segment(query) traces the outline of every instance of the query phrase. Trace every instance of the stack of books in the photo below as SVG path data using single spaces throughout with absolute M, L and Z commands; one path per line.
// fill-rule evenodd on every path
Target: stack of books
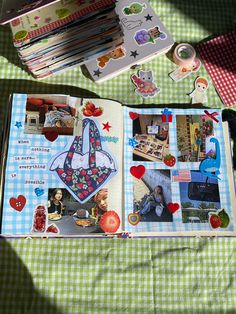
M 35 78 L 42 79 L 78 65 L 84 64 L 120 46 L 123 42 L 123 33 L 119 18 L 115 10 L 115 0 L 63 0 L 46 7 L 35 10 L 19 18 L 12 20 L 10 24 L 12 29 L 14 45 L 17 49 L 21 60 Z

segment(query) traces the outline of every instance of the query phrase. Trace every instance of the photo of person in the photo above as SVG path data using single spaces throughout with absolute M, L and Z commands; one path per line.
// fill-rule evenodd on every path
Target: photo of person
M 179 155 L 178 153 L 178 161 L 183 162 L 200 162 L 208 156 L 212 156 L 212 150 L 209 143 L 211 137 L 214 135 L 213 124 L 212 120 L 207 118 L 202 119 L 200 115 L 176 115 L 177 127 L 177 142 Z
M 77 109 L 69 105 L 68 102 L 67 96 L 53 95 L 40 95 L 40 98 L 36 95 L 29 95 L 26 102 L 25 122 L 24 127 L 24 133 L 29 134 L 45 134 L 52 131 L 56 132 L 60 135 L 74 135 L 74 127 L 77 117 Z
M 63 197 L 63 194 L 62 189 L 55 189 L 52 193 L 49 201 L 48 202 L 48 213 L 51 214 L 55 214 L 62 215 L 64 210 L 62 201 Z
M 138 144 L 134 147 L 133 154 L 133 161 L 162 161 L 165 155 L 169 154 L 169 127 L 168 122 L 166 123 L 162 122 L 162 115 L 139 115 L 139 117 L 133 121 L 133 136 L 136 140 Z
M 101 189 L 85 203 L 81 204 L 71 195 L 67 189 L 63 188 L 50 188 L 48 191 L 48 201 L 47 205 L 48 219 L 48 224 L 54 223 L 60 231 L 61 233 L 66 235 L 96 233 L 103 233 L 99 225 L 99 221 L 101 217 L 108 209 L 108 188 L 103 188 Z
M 155 222 L 153 221 L 162 222 L 173 222 L 173 217 L 171 213 L 167 208 L 167 204 L 171 202 L 171 185 L 170 170 L 156 170 L 148 169 L 140 180 L 134 178 L 133 192 L 134 194 L 134 213 L 139 213 L 141 217 L 141 221 L 150 222 Z
M 106 212 L 108 208 L 108 189 L 106 188 L 104 188 L 99 191 L 99 192 L 95 194 L 94 199 L 96 205 L 94 209 L 94 216 L 99 220 L 102 214 Z

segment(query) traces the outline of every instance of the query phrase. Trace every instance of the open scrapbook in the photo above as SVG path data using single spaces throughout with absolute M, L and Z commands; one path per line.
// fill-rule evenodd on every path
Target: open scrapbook
M 107 234 L 124 234 L 132 236 L 188 236 L 207 235 L 232 236 L 236 234 L 235 201 L 235 192 L 230 143 L 227 123 L 222 121 L 221 111 L 216 109 L 137 108 L 124 106 L 116 101 L 105 99 L 90 99 L 78 98 L 62 95 L 34 95 L 14 94 L 11 98 L 6 130 L 3 141 L 1 184 L 1 234 L 5 236 L 103 236 Z

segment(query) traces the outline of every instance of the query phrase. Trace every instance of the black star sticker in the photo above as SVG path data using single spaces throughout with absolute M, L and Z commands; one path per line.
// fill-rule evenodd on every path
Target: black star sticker
M 96 71 L 92 71 L 94 72 L 94 76 L 95 76 L 99 77 L 102 73 L 98 68 Z
M 152 21 L 153 15 L 152 17 L 149 13 L 146 17 L 145 15 L 146 21 Z
M 130 57 L 132 57 L 136 58 L 139 54 L 138 55 L 137 50 L 133 51 L 130 51 L 131 53 Z

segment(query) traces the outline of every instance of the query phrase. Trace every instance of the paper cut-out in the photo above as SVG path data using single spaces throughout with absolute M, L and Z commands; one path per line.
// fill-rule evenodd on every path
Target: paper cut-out
M 163 161 L 167 166 L 172 167 L 175 165 L 176 161 L 176 159 L 173 155 L 169 154 L 165 156 L 164 155 L 164 159 Z
M 145 173 L 146 169 L 143 165 L 138 165 L 140 166 L 133 166 L 130 168 L 130 172 L 135 178 L 140 179 L 142 178 Z
M 44 193 L 44 189 L 37 187 L 38 188 L 34 188 L 36 189 L 34 190 L 37 197 L 39 197 L 43 195 Z
M 173 215 L 180 207 L 178 203 L 168 203 L 167 206 L 168 209 Z
M 128 219 L 129 223 L 135 226 L 136 225 L 140 222 L 141 218 L 140 214 L 136 213 L 131 213 L 128 215 Z
M 215 143 L 215 158 L 209 157 L 208 157 L 201 162 L 199 169 L 203 175 L 208 177 L 210 178 L 214 178 L 219 180 L 221 179 L 217 176 L 220 174 L 220 170 L 219 172 L 221 162 L 220 149 L 219 141 L 215 138 L 213 136 L 210 140 L 210 142 Z
M 145 29 L 140 30 L 136 32 L 134 38 L 137 44 L 140 46 L 151 43 L 151 44 L 155 44 L 155 40 L 159 39 L 164 40 L 167 38 L 167 35 L 159 30 L 159 26 L 157 26 L 147 30 Z
M 139 114 L 135 112 L 129 112 L 129 115 L 132 120 L 136 120 L 139 116 Z
M 192 93 L 189 94 L 189 95 L 192 99 L 192 104 L 199 103 L 206 103 L 207 101 L 207 96 L 206 92 L 209 86 L 208 80 L 203 77 L 198 77 L 195 81 L 195 88 Z
M 120 220 L 119 216 L 115 211 L 111 210 L 108 211 L 102 215 L 100 219 L 99 224 L 102 230 L 107 233 L 114 233 L 119 229 L 120 225 Z
M 137 76 L 135 74 L 131 76 L 131 80 L 136 87 L 135 91 L 136 93 L 137 94 L 145 98 L 148 97 L 152 97 L 156 95 L 156 94 L 160 92 L 160 88 L 156 86 L 154 82 L 153 81 L 153 75 L 152 71 L 144 71 L 140 70 Z
M 62 152 L 54 157 L 49 166 L 50 171 L 55 171 L 57 176 L 63 183 L 69 192 L 73 195 L 75 199 L 82 203 L 86 202 L 90 198 L 106 183 L 117 173 L 117 169 L 114 158 L 108 152 L 101 143 L 99 128 L 93 120 L 87 118 L 83 120 L 83 133 L 82 137 L 74 136 L 72 143 L 69 143 L 64 152 Z

